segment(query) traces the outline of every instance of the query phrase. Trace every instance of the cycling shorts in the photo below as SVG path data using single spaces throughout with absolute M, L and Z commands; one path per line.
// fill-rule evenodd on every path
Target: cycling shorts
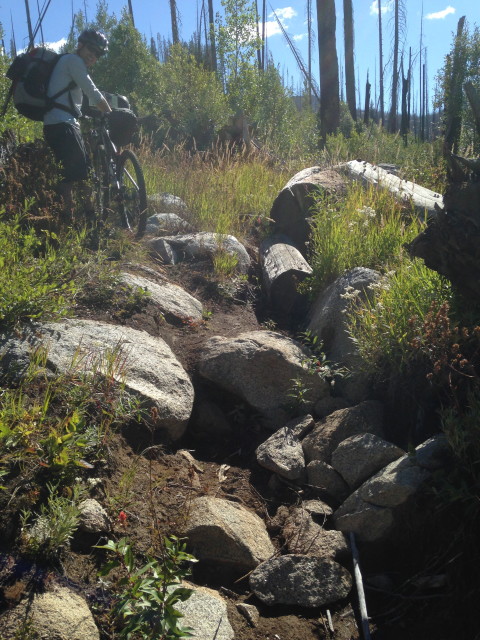
M 83 139 L 79 128 L 71 123 L 59 123 L 50 125 L 44 125 L 44 136 L 47 143 L 54 153 L 56 161 L 61 165 L 62 179 L 63 182 L 72 182 L 84 180 L 88 177 L 88 159 Z

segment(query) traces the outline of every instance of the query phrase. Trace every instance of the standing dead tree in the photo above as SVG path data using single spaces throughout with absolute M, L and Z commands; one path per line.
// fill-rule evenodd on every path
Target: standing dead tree
M 444 210 L 439 210 L 436 215 L 429 223 L 424 231 L 420 234 L 406 247 L 411 256 L 423 259 L 427 267 L 436 271 L 450 280 L 454 288 L 468 299 L 478 300 L 480 296 L 480 258 L 478 250 L 480 243 L 480 222 L 478 218 L 480 207 L 480 158 L 470 159 L 461 157 L 446 150 L 446 156 L 449 166 L 449 182 L 444 197 Z M 480 135 L 480 96 L 472 84 L 466 83 L 465 88 L 466 94 L 473 112 L 476 125 L 477 135 Z
M 392 83 L 391 105 L 389 117 L 389 123 L 388 127 L 390 132 L 394 133 L 397 129 L 397 116 L 398 94 L 399 66 L 398 67 L 399 47 L 399 0 L 395 0 L 394 37 Z
M 383 127 L 385 123 L 384 100 L 384 79 L 383 56 L 382 24 L 382 9 L 381 0 L 378 0 L 378 16 L 379 38 L 379 85 L 380 117 L 381 124 Z
M 320 131 L 322 143 L 326 142 L 326 136 L 335 132 L 339 125 L 340 106 L 339 91 L 339 79 L 338 62 L 336 46 L 336 17 L 334 0 L 317 0 L 318 43 L 319 49 L 321 98 L 320 103 Z
M 355 95 L 355 82 L 354 59 L 354 29 L 352 0 L 343 0 L 344 16 L 344 35 L 345 57 L 345 71 L 346 93 L 347 103 L 353 120 L 357 121 L 357 115 Z
M 450 73 L 448 83 L 448 89 L 445 107 L 447 118 L 445 137 L 445 146 L 446 150 L 453 150 L 454 154 L 458 152 L 458 146 L 460 138 L 461 126 L 462 94 L 462 86 L 465 75 L 464 64 L 464 51 L 463 40 L 465 20 L 465 15 L 458 20 L 457 30 Z
M 176 0 L 169 0 L 170 2 L 171 23 L 172 27 L 172 40 L 174 44 L 179 43 L 179 35 L 178 24 L 177 13 Z

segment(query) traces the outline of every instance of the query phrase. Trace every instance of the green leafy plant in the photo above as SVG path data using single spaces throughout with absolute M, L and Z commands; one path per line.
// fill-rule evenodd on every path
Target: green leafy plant
M 22 534 L 21 539 L 26 551 L 38 558 L 42 558 L 48 561 L 58 560 L 62 551 L 68 544 L 77 528 L 80 514 L 79 504 L 86 496 L 86 490 L 79 484 L 75 484 L 71 490 L 71 498 L 58 493 L 58 485 L 47 483 L 48 497 L 46 503 L 41 505 L 39 514 L 35 516 L 30 510 L 23 510 L 20 517 Z
M 18 216 L 11 220 L 2 220 L 0 212 L 0 304 L 0 323 L 5 326 L 14 326 L 22 321 L 51 317 L 60 317 L 67 314 L 72 304 L 77 288 L 72 277 L 73 269 L 80 249 L 79 236 L 72 233 L 66 237 L 59 244 L 57 234 L 44 232 L 42 237 L 38 236 L 32 228 L 22 226 L 22 217 Z
M 443 303 L 451 298 L 451 290 L 448 282 L 435 272 L 430 270 L 419 260 L 413 261 L 406 259 L 397 270 L 387 273 L 382 280 L 369 286 L 371 295 L 362 300 L 354 301 L 346 315 L 351 335 L 357 345 L 365 367 L 379 379 L 387 379 L 393 371 L 396 375 L 405 373 L 418 358 L 417 338 L 422 324 L 433 309 L 439 309 Z
M 43 349 L 33 353 L 28 367 L 19 383 L 11 388 L 5 387 L 0 394 L 0 468 L 4 474 L 27 462 L 34 467 L 47 467 L 53 472 L 61 475 L 71 471 L 76 467 L 90 466 L 84 458 L 90 456 L 99 456 L 112 430 L 134 418 L 142 419 L 139 399 L 127 394 L 123 380 L 125 365 L 125 356 L 120 345 L 98 353 L 77 351 L 68 370 L 54 376 L 46 369 L 47 351 Z
M 183 586 L 181 581 L 191 572 L 188 563 L 196 562 L 195 558 L 186 552 L 186 547 L 183 541 L 175 536 L 165 537 L 161 558 L 147 557 L 146 563 L 137 568 L 133 547 L 125 537 L 116 542 L 112 540 L 96 548 L 107 550 L 113 557 L 100 571 L 100 576 L 105 576 L 118 569 L 124 575 L 116 582 L 120 592 L 112 612 L 120 628 L 119 637 L 129 639 L 137 636 L 147 640 L 154 638 L 160 640 L 169 640 L 191 637 L 190 629 L 180 625 L 181 614 L 175 607 L 176 603 L 187 600 L 193 591 Z

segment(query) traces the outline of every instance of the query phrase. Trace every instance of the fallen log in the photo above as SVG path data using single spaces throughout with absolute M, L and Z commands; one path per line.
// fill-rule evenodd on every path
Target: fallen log
M 268 237 L 260 246 L 260 258 L 264 287 L 273 310 L 284 317 L 289 316 L 305 297 L 298 292 L 298 286 L 306 277 L 312 273 L 312 269 L 298 250 L 286 236 L 282 235 Z
M 270 218 L 275 221 L 275 232 L 288 236 L 296 247 L 303 253 L 310 234 L 310 209 L 314 202 L 313 194 L 321 194 L 337 196 L 344 195 L 346 191 L 345 181 L 339 173 L 331 169 L 323 170 L 317 165 L 303 170 L 293 176 L 277 196 L 273 203 L 270 214 Z
M 439 209 L 442 210 L 444 206 L 442 195 L 412 182 L 404 180 L 380 167 L 360 160 L 355 160 L 338 165 L 335 168 L 351 178 L 360 181 L 365 184 L 389 190 L 400 202 L 413 206 L 417 212 L 430 218 L 434 217 Z

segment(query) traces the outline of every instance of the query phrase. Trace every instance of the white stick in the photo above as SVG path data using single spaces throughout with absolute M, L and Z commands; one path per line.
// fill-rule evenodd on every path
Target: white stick
M 362 624 L 362 629 L 364 640 L 371 640 L 365 596 L 362 577 L 359 562 L 359 557 L 354 535 L 352 531 L 349 534 L 353 560 L 354 572 L 358 596 L 360 613 Z

